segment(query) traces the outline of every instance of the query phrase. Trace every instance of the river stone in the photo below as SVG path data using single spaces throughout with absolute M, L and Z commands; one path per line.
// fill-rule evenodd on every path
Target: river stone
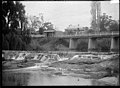
M 105 82 L 107 84 L 113 85 L 117 85 L 118 83 L 118 78 L 114 77 L 107 77 L 97 80 L 100 82 Z

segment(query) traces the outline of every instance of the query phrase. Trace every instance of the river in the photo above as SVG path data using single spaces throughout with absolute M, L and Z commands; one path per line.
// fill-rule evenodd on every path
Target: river
M 29 86 L 33 86 L 48 85 L 91 85 L 91 80 L 90 79 L 86 79 L 78 77 L 66 76 L 53 75 L 47 74 L 41 74 L 41 72 L 34 72 L 33 74 L 32 72 L 28 83 Z
M 93 83 L 93 79 L 88 79 L 82 78 L 79 76 L 77 76 L 82 74 L 74 74 L 74 76 L 70 75 L 68 75 L 54 74 L 55 71 L 57 71 L 53 69 L 51 70 L 44 71 L 44 68 L 43 70 L 39 68 L 38 68 L 35 66 L 31 67 L 18 69 L 12 69 L 12 71 L 11 71 L 7 69 L 7 71 L 4 70 L 2 73 L 2 85 L 4 86 L 8 86 L 6 85 L 11 86 L 41 86 L 45 85 L 43 86 L 63 85 L 83 85 L 87 86 L 90 85 L 94 85 Z M 64 73 L 62 70 L 62 74 Z M 62 64 L 65 66 L 67 65 Z M 47 62 L 49 62 L 48 60 Z M 32 69 L 34 70 L 31 70 Z
M 92 85 L 92 79 L 85 79 L 83 78 L 70 76 L 56 75 L 51 74 L 51 72 L 44 71 L 38 70 L 34 71 L 27 71 L 21 72 L 23 71 L 19 72 L 4 72 L 3 76 L 4 75 L 7 75 L 5 76 L 9 79 L 3 78 L 4 81 L 3 86 L 7 86 L 6 85 L 7 82 L 7 85 L 18 86 L 18 85 L 23 86 L 49 86 L 64 85 L 86 85 L 84 86 L 88 85 Z M 22 75 L 26 73 L 29 73 L 29 75 Z M 13 74 L 12 76 L 9 74 Z M 11 76 L 11 78 L 9 77 L 7 76 Z

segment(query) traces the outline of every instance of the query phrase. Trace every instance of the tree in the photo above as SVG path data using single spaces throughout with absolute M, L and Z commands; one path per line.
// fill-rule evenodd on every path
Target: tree
M 18 42 L 16 46 L 17 51 L 18 50 L 21 50 L 22 48 L 22 41 L 19 37 L 18 40 Z
M 43 34 L 44 30 L 54 30 L 53 25 L 51 22 L 43 22 L 43 16 L 38 17 L 36 16 L 29 16 L 28 19 L 28 24 L 30 31 L 31 31 L 35 32 L 36 30 L 34 29 L 39 29 L 39 33 L 42 34 Z
M 53 25 L 51 22 L 47 22 L 43 23 L 43 24 L 39 29 L 39 33 L 42 34 L 43 34 L 44 30 L 54 30 Z
M 35 31 L 35 29 L 38 29 L 42 26 L 42 22 L 41 22 L 39 17 L 35 16 L 29 16 L 28 19 L 28 24 L 30 31 L 33 30 Z
M 7 50 L 9 50 L 9 44 L 7 40 L 6 40 L 4 36 L 1 37 L 3 37 L 2 40 L 2 49 Z
M 108 21 L 107 23 L 108 19 L 108 15 L 107 17 L 106 13 L 102 13 L 104 14 L 100 17 L 100 31 L 102 32 L 103 31 L 107 31 L 105 27 L 105 22 L 107 25 Z
M 109 32 L 115 31 L 119 31 L 119 26 L 118 22 L 112 19 L 112 16 L 109 16 L 105 14 L 107 13 L 103 13 L 103 14 L 100 18 L 100 31 L 102 32 L 106 31 L 106 32 L 110 31 Z
M 107 53 L 110 49 L 110 41 L 111 43 L 110 39 L 104 38 L 103 39 L 97 40 L 97 47 L 99 51 L 106 52 L 107 50 Z
M 88 49 L 88 43 L 86 39 L 82 39 L 81 41 L 80 39 L 76 49 L 77 51 L 81 51 L 86 52 Z
M 7 26 L 5 26 L 9 29 L 17 29 L 19 26 L 19 22 L 22 24 L 24 21 L 24 16 L 25 12 L 24 7 L 19 1 L 6 1 L 4 2 L 3 0 L 2 5 L 2 10 L 3 14 L 2 12 L 3 23 L 6 23 Z M 22 30 L 22 25 L 21 28 Z
M 119 31 L 119 23 L 118 25 L 117 21 L 114 20 L 110 22 L 109 27 L 109 31 L 113 32 L 118 31 Z
M 17 50 L 18 38 L 18 36 L 14 36 L 14 48 L 12 49 Z
M 4 48 L 2 49 L 5 49 L 9 47 L 10 50 L 15 50 L 15 49 L 19 50 L 21 49 L 25 49 L 25 45 L 29 43 L 30 43 L 31 37 L 30 39 L 29 33 L 26 27 L 27 23 L 27 18 L 26 20 L 24 6 L 18 1 L 2 1 L 2 32 L 3 36 L 1 37 L 3 37 L 2 42 L 4 45 L 3 44 Z
M 25 12 L 24 7 L 26 7 L 22 5 L 22 2 L 21 4 L 18 0 L 16 3 L 16 10 L 17 8 L 16 14 L 17 14 L 19 19 L 18 20 L 20 21 L 21 25 L 21 29 L 23 32 L 24 28 L 25 16 Z
M 54 30 L 53 25 L 51 22 L 45 22 L 43 25 L 43 29 L 48 30 Z
M 94 33 L 96 32 L 92 29 L 90 29 L 85 31 L 88 33 Z
M 12 33 L 10 40 L 9 45 L 10 43 L 10 49 L 15 50 L 15 43 L 16 43 L 15 39 L 15 35 L 12 31 L 11 35 Z

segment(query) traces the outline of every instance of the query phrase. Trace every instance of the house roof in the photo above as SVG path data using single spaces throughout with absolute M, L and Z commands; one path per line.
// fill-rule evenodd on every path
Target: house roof
M 46 30 L 43 32 L 55 32 L 55 30 Z

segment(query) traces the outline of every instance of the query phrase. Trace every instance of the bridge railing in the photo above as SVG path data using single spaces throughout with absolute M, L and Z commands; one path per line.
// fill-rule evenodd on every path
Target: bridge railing
M 74 37 L 77 36 L 75 37 L 80 36 L 96 36 L 100 35 L 101 36 L 106 35 L 110 36 L 108 35 L 119 35 L 119 32 L 110 32 L 112 33 L 108 32 L 100 32 L 96 33 L 91 33 L 85 34 L 87 33 L 77 34 L 73 34 L 67 35 L 69 34 L 63 35 L 56 35 L 53 37 Z M 31 35 L 31 37 L 47 37 L 44 35 Z
M 92 33 L 84 34 L 76 34 L 72 35 L 74 34 L 70 35 L 58 35 L 54 37 L 68 37 L 81 36 L 96 36 L 101 35 L 99 36 L 108 35 L 119 35 L 119 32 L 110 32 L 112 33 L 106 32 L 102 32 L 100 33 L 94 33 L 90 34 Z
M 45 35 L 31 35 L 31 37 L 45 37 Z

